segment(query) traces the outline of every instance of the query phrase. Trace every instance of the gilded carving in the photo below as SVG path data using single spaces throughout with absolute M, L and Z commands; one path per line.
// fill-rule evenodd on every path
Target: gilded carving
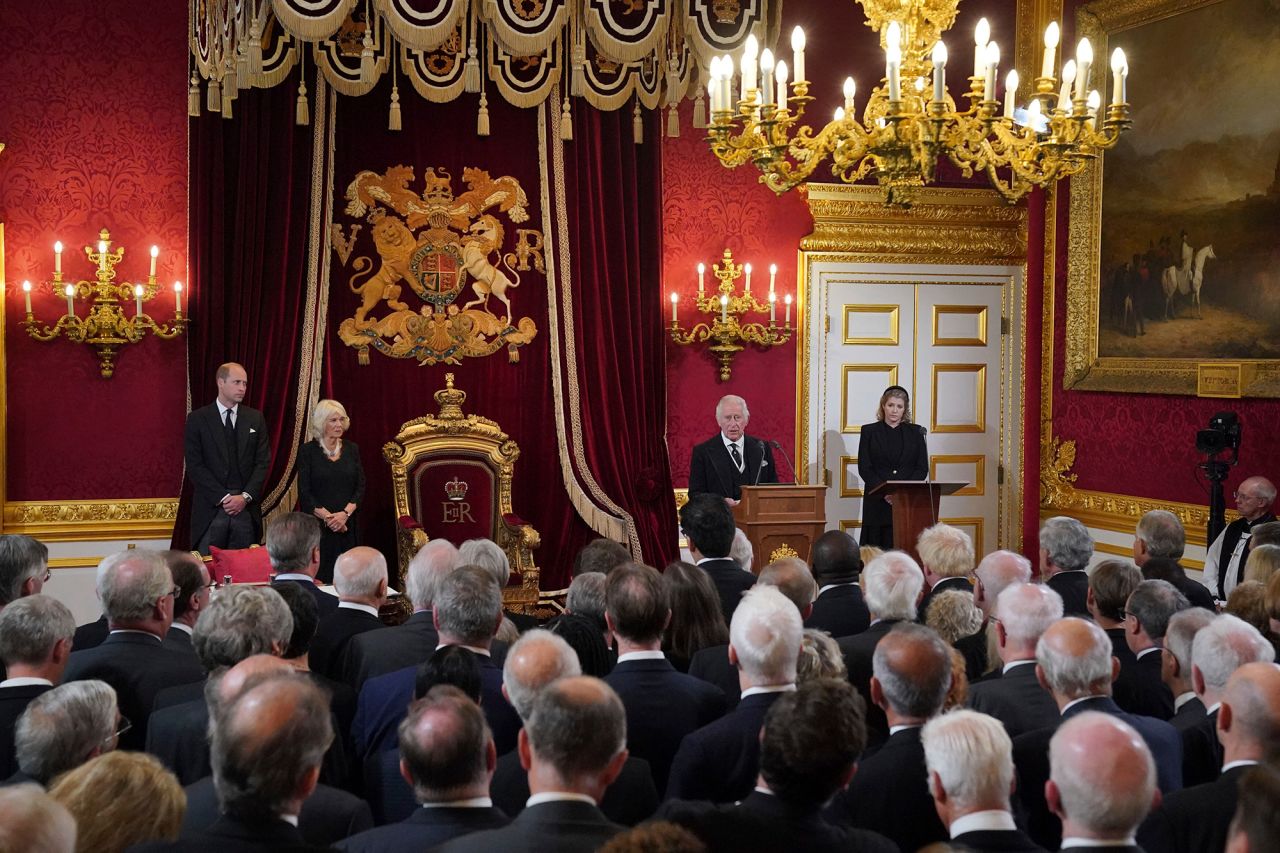
M 76 541 L 99 540 L 125 537 L 144 538 L 166 538 L 171 535 L 178 508 L 178 498 L 166 499 L 35 502 L 5 502 L 3 510 L 3 530 L 10 533 L 23 533 L 51 541 Z
M 772 563 L 785 558 L 799 558 L 798 552 L 787 544 L 785 543 L 771 552 L 769 562 Z

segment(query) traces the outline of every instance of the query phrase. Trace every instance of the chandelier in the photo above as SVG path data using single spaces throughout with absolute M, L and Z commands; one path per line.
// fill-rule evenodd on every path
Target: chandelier
M 712 59 L 709 91 L 712 119 L 708 139 L 713 154 L 729 169 L 753 162 L 762 173 L 761 181 L 779 194 L 807 181 L 829 157 L 832 177 L 849 184 L 871 176 L 887 191 L 887 204 L 908 204 L 911 190 L 933 181 L 939 158 L 945 156 L 968 178 L 980 172 L 1010 204 L 1034 189 L 1080 172 L 1100 151 L 1112 148 L 1131 123 L 1125 93 L 1128 65 L 1119 47 L 1110 58 L 1113 81 L 1110 105 L 1103 116 L 1101 91 L 1089 88 L 1094 54 L 1087 38 L 1080 40 L 1075 58 L 1056 66 L 1059 26 L 1052 22 L 1045 31 L 1043 62 L 1027 99 L 1020 104 L 1018 72 L 1011 70 L 1006 77 L 1003 103 L 998 99 L 997 81 L 1000 53 L 984 17 L 975 28 L 974 69 L 962 111 L 945 86 L 948 49 L 939 37 L 955 23 L 957 0 L 859 0 L 885 52 L 885 75 L 858 112 L 854 79 L 844 80 L 843 105 L 819 131 L 798 124 L 811 98 L 804 70 L 805 35 L 799 26 L 792 32 L 792 69 L 749 37 L 737 62 L 739 88 L 734 91 L 735 61 L 728 54 Z

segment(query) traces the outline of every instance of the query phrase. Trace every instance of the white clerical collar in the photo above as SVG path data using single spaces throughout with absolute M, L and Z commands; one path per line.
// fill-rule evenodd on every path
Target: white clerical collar
M 299 824 L 299 817 L 295 814 L 282 814 L 277 817 L 281 820 L 297 828 Z
M 761 694 L 790 692 L 794 692 L 798 689 L 795 683 L 790 684 L 757 686 L 749 688 L 741 692 L 741 699 L 745 699 L 751 696 Z
M 173 622 L 171 627 L 175 628 L 185 633 L 189 636 L 193 636 L 193 627 L 183 622 L 177 621 Z
M 300 581 L 315 584 L 315 578 L 304 573 L 281 573 L 276 575 L 275 581 Z
M 452 645 L 463 648 L 476 654 L 491 658 L 491 653 L 489 649 L 458 643 L 460 644 L 449 644 L 441 643 L 436 648 L 437 651 Z
M 972 813 L 962 816 L 951 823 L 949 830 L 951 839 L 968 832 L 1000 830 L 1004 831 L 1015 830 L 1016 825 L 1012 816 L 1007 810 L 987 810 Z
M 1175 697 L 1174 702 L 1175 712 L 1179 710 L 1190 701 L 1196 698 L 1194 691 L 1186 691 Z
M 1240 759 L 1223 765 L 1221 772 L 1225 773 L 1230 770 L 1239 767 L 1253 766 L 1259 764 L 1259 760 L 1247 759 Z
M 1161 651 L 1161 647 L 1157 646 L 1153 646 L 1136 652 L 1136 658 L 1140 659 L 1152 653 Z
M 819 588 L 818 593 L 819 596 L 825 592 L 832 589 L 845 586 L 855 586 L 859 583 L 856 581 L 834 583 L 825 585 Z
M 889 731 L 891 737 L 899 732 L 922 727 L 918 724 L 910 724 L 908 725 L 899 725 L 891 726 Z
M 1013 669 L 1017 667 L 1030 664 L 1033 665 L 1037 662 L 1035 659 L 1027 659 L 1023 660 L 1012 661 L 1005 664 L 1002 669 L 1002 674 L 1008 674 Z
M 1064 837 L 1059 848 L 1064 849 L 1075 847 L 1102 848 L 1113 847 L 1126 847 L 1137 846 L 1136 838 L 1131 835 L 1124 839 L 1111 839 L 1107 840 L 1076 837 Z
M 378 617 L 378 610 L 372 606 L 362 603 L 346 601 L 340 601 L 338 605 L 338 609 L 351 609 L 365 612 L 375 617 Z
M 642 651 L 629 652 L 618 656 L 617 662 L 619 664 L 630 661 L 651 660 L 665 660 L 665 654 L 660 650 L 648 650 Z
M 163 638 L 151 632 L 137 629 L 131 629 L 117 628 L 109 630 L 109 635 L 124 634 L 137 634 L 153 638 L 162 642 Z
M 50 680 L 38 677 L 13 677 L 0 682 L 0 688 L 31 686 L 53 686 Z
M 1071 701 L 1064 706 L 1061 711 L 1063 715 L 1072 707 L 1086 701 L 1101 698 L 1112 698 L 1106 694 L 1095 694 L 1089 696 L 1081 697 Z
M 589 796 L 582 794 L 566 792 L 543 792 L 530 796 L 526 802 L 526 807 L 532 807 L 543 803 L 554 802 L 582 802 L 597 806 L 597 801 Z
M 492 808 L 492 801 L 490 797 L 477 797 L 450 801 L 422 803 L 422 808 L 427 809 L 452 808 Z

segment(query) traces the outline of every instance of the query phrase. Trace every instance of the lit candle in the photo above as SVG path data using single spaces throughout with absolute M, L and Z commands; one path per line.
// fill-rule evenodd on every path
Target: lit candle
M 772 51 L 767 48 L 762 51 L 759 64 L 760 76 L 760 87 L 762 91 L 762 104 L 775 104 L 773 88 L 774 84 L 774 59 Z
M 1013 119 L 1016 94 L 1019 83 L 1019 76 L 1016 70 L 1010 70 L 1006 78 L 1006 87 L 1004 109 L 1004 118 Z
M 775 71 L 776 93 L 779 106 L 785 107 L 787 100 L 787 89 L 789 72 L 788 67 L 785 61 L 779 60 L 776 65 Z
M 679 295 L 675 292 L 670 293 L 670 299 L 672 311 L 672 325 L 677 326 L 677 315 Z
M 1033 98 L 1030 103 L 1027 112 L 1026 125 L 1030 127 L 1034 133 L 1039 133 L 1042 116 L 1041 105 L 1039 99 Z
M 791 294 L 786 294 L 784 298 L 785 308 L 785 325 L 789 326 L 790 321 L 792 298 Z
M 938 41 L 932 51 L 933 75 L 933 102 L 943 102 L 945 95 L 945 68 L 947 60 L 947 50 L 944 42 Z
M 986 100 L 997 101 L 996 81 L 998 64 L 1000 60 L 1000 50 L 996 41 L 990 41 L 987 46 L 986 66 L 985 95 Z
M 772 326 L 776 323 L 776 294 L 771 290 L 768 297 L 770 312 L 770 322 Z
M 727 309 L 729 298 L 727 294 L 722 294 L 720 298 L 722 313 L 722 323 L 727 323 Z
M 749 96 L 749 91 L 756 88 L 756 61 L 758 53 L 758 42 L 752 33 L 746 40 L 740 63 L 742 95 L 742 99 L 746 100 Z
M 791 37 L 791 45 L 793 52 L 793 61 L 795 80 L 798 82 L 806 80 L 805 73 L 804 56 L 804 52 L 806 41 L 804 32 L 800 26 L 796 26 L 793 30 Z
M 100 257 L 99 264 L 99 268 L 102 270 L 106 270 L 107 266 L 107 259 L 106 255 L 108 246 L 107 242 L 100 240 L 98 244 L 98 249 Z
M 67 284 L 64 289 L 67 302 L 67 317 L 75 317 L 74 302 L 73 303 L 75 289 L 72 284 Z
M 853 77 L 847 77 L 843 84 L 844 108 L 845 113 L 853 113 L 854 99 L 856 91 L 856 85 Z
M 1087 38 L 1082 38 L 1078 44 L 1076 58 L 1077 65 L 1075 99 L 1080 100 L 1085 98 L 1087 93 L 1090 67 L 1093 61 L 1093 53 L 1091 44 Z
M 183 285 L 182 285 L 181 281 L 175 281 L 173 288 L 174 288 L 175 298 L 175 309 L 177 314 L 181 315 L 182 311 L 182 306 L 181 297 Z
M 975 45 L 974 58 L 974 70 L 973 77 L 982 79 L 984 75 L 985 47 L 990 37 L 990 26 L 988 20 L 983 16 L 975 27 L 974 41 Z
M 1076 75 L 1076 64 L 1074 60 L 1067 60 L 1064 64 L 1062 70 L 1061 87 L 1058 104 L 1058 109 L 1064 112 L 1070 112 L 1070 91 Z
M 769 292 L 772 298 L 774 293 L 777 268 L 776 264 L 770 264 L 770 275 Z
M 1113 94 L 1112 103 L 1118 105 L 1126 102 L 1126 81 L 1128 69 L 1127 62 L 1124 52 L 1121 48 L 1116 48 L 1111 57 L 1111 66 L 1113 74 Z
M 1046 29 L 1043 42 L 1045 46 L 1041 77 L 1054 77 L 1055 55 L 1060 36 L 1059 24 L 1055 21 L 1050 23 Z
M 156 275 L 157 257 L 158 259 L 159 250 L 158 246 L 153 245 L 150 250 L 150 270 L 149 274 L 150 278 L 154 279 Z
M 24 293 L 25 309 L 25 313 L 29 315 L 32 313 L 30 294 L 31 290 L 31 285 L 30 281 L 23 281 L 22 285 L 22 289 Z
M 834 112 L 834 121 L 839 122 L 843 121 L 846 115 L 844 107 L 837 107 Z
M 727 53 L 721 57 L 721 81 L 722 93 L 721 98 L 722 108 L 726 110 L 732 110 L 732 94 L 733 62 L 731 57 Z
M 720 77 L 721 73 L 719 56 L 713 56 L 709 65 L 709 71 L 710 79 L 708 82 L 708 92 L 711 109 L 713 113 L 724 109 L 720 104 L 719 92 L 720 90 Z
M 698 285 L 699 294 L 702 294 L 704 290 L 704 280 L 705 266 L 702 262 L 697 265 Z
M 63 244 L 59 241 L 54 243 L 55 259 L 55 273 L 61 273 L 61 256 L 63 249 Z
M 1087 98 L 1087 110 L 1089 117 L 1086 121 L 1086 126 L 1090 129 L 1094 128 L 1097 115 L 1101 102 L 1101 94 L 1096 90 L 1091 90 Z
M 750 293 L 752 272 L 752 265 L 748 262 L 745 266 L 745 293 Z
M 901 60 L 901 31 L 900 24 L 896 21 L 891 21 L 886 32 L 886 77 L 888 89 L 888 100 L 897 101 L 901 100 L 900 70 Z
M 136 303 L 136 316 L 141 316 L 143 312 L 142 306 L 143 288 L 140 284 L 134 286 L 134 292 Z

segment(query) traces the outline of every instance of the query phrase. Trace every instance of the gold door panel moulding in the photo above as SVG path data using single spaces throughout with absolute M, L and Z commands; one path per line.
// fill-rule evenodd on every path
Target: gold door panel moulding
M 933 364 L 931 368 L 932 376 L 932 392 L 931 431 L 937 433 L 983 433 L 986 429 L 985 399 L 986 395 L 985 380 L 987 366 L 983 364 Z M 938 424 L 939 396 L 939 376 L 947 373 L 969 374 L 975 378 L 974 392 L 971 396 L 975 404 L 973 422 Z
M 849 497 L 861 497 L 865 494 L 861 488 L 855 487 L 847 487 L 850 468 L 854 469 L 855 476 L 858 457 L 854 456 L 847 456 L 841 455 L 839 462 L 839 474 L 840 497 L 844 498 Z
M 3 530 L 7 533 L 22 533 L 47 541 L 92 541 L 128 538 L 145 539 L 165 539 L 171 537 L 178 507 L 178 498 L 156 499 L 122 499 L 91 501 L 21 501 L 5 502 L 3 510 Z
M 959 528 L 971 527 L 973 529 L 972 540 L 975 554 L 986 554 L 984 531 L 985 519 L 981 517 L 940 517 L 937 521 Z
M 938 465 L 951 465 L 960 464 L 973 466 L 973 475 L 970 479 L 970 485 L 954 492 L 953 496 L 985 496 L 985 454 L 958 454 L 956 455 L 930 455 L 929 478 L 933 480 L 950 480 L 950 477 L 940 477 L 938 471 Z
M 984 305 L 932 305 L 932 342 L 934 346 L 985 346 L 988 341 L 988 307 Z M 971 316 L 975 318 L 976 334 L 970 337 L 948 337 L 943 335 L 941 329 L 941 318 L 948 315 L 955 316 Z
M 900 306 L 891 304 L 857 304 L 843 306 L 843 343 L 847 345 L 899 345 L 899 324 Z M 859 336 L 851 333 L 851 317 L 858 315 L 887 315 L 887 334 L 883 336 Z
M 859 373 L 888 373 L 888 382 L 882 383 L 881 388 L 898 384 L 899 364 L 844 364 L 841 369 L 841 432 L 847 434 L 859 434 L 862 423 L 861 418 L 850 424 L 849 418 L 848 397 L 848 386 L 850 374 Z M 875 400 L 878 401 L 880 392 L 877 390 Z

